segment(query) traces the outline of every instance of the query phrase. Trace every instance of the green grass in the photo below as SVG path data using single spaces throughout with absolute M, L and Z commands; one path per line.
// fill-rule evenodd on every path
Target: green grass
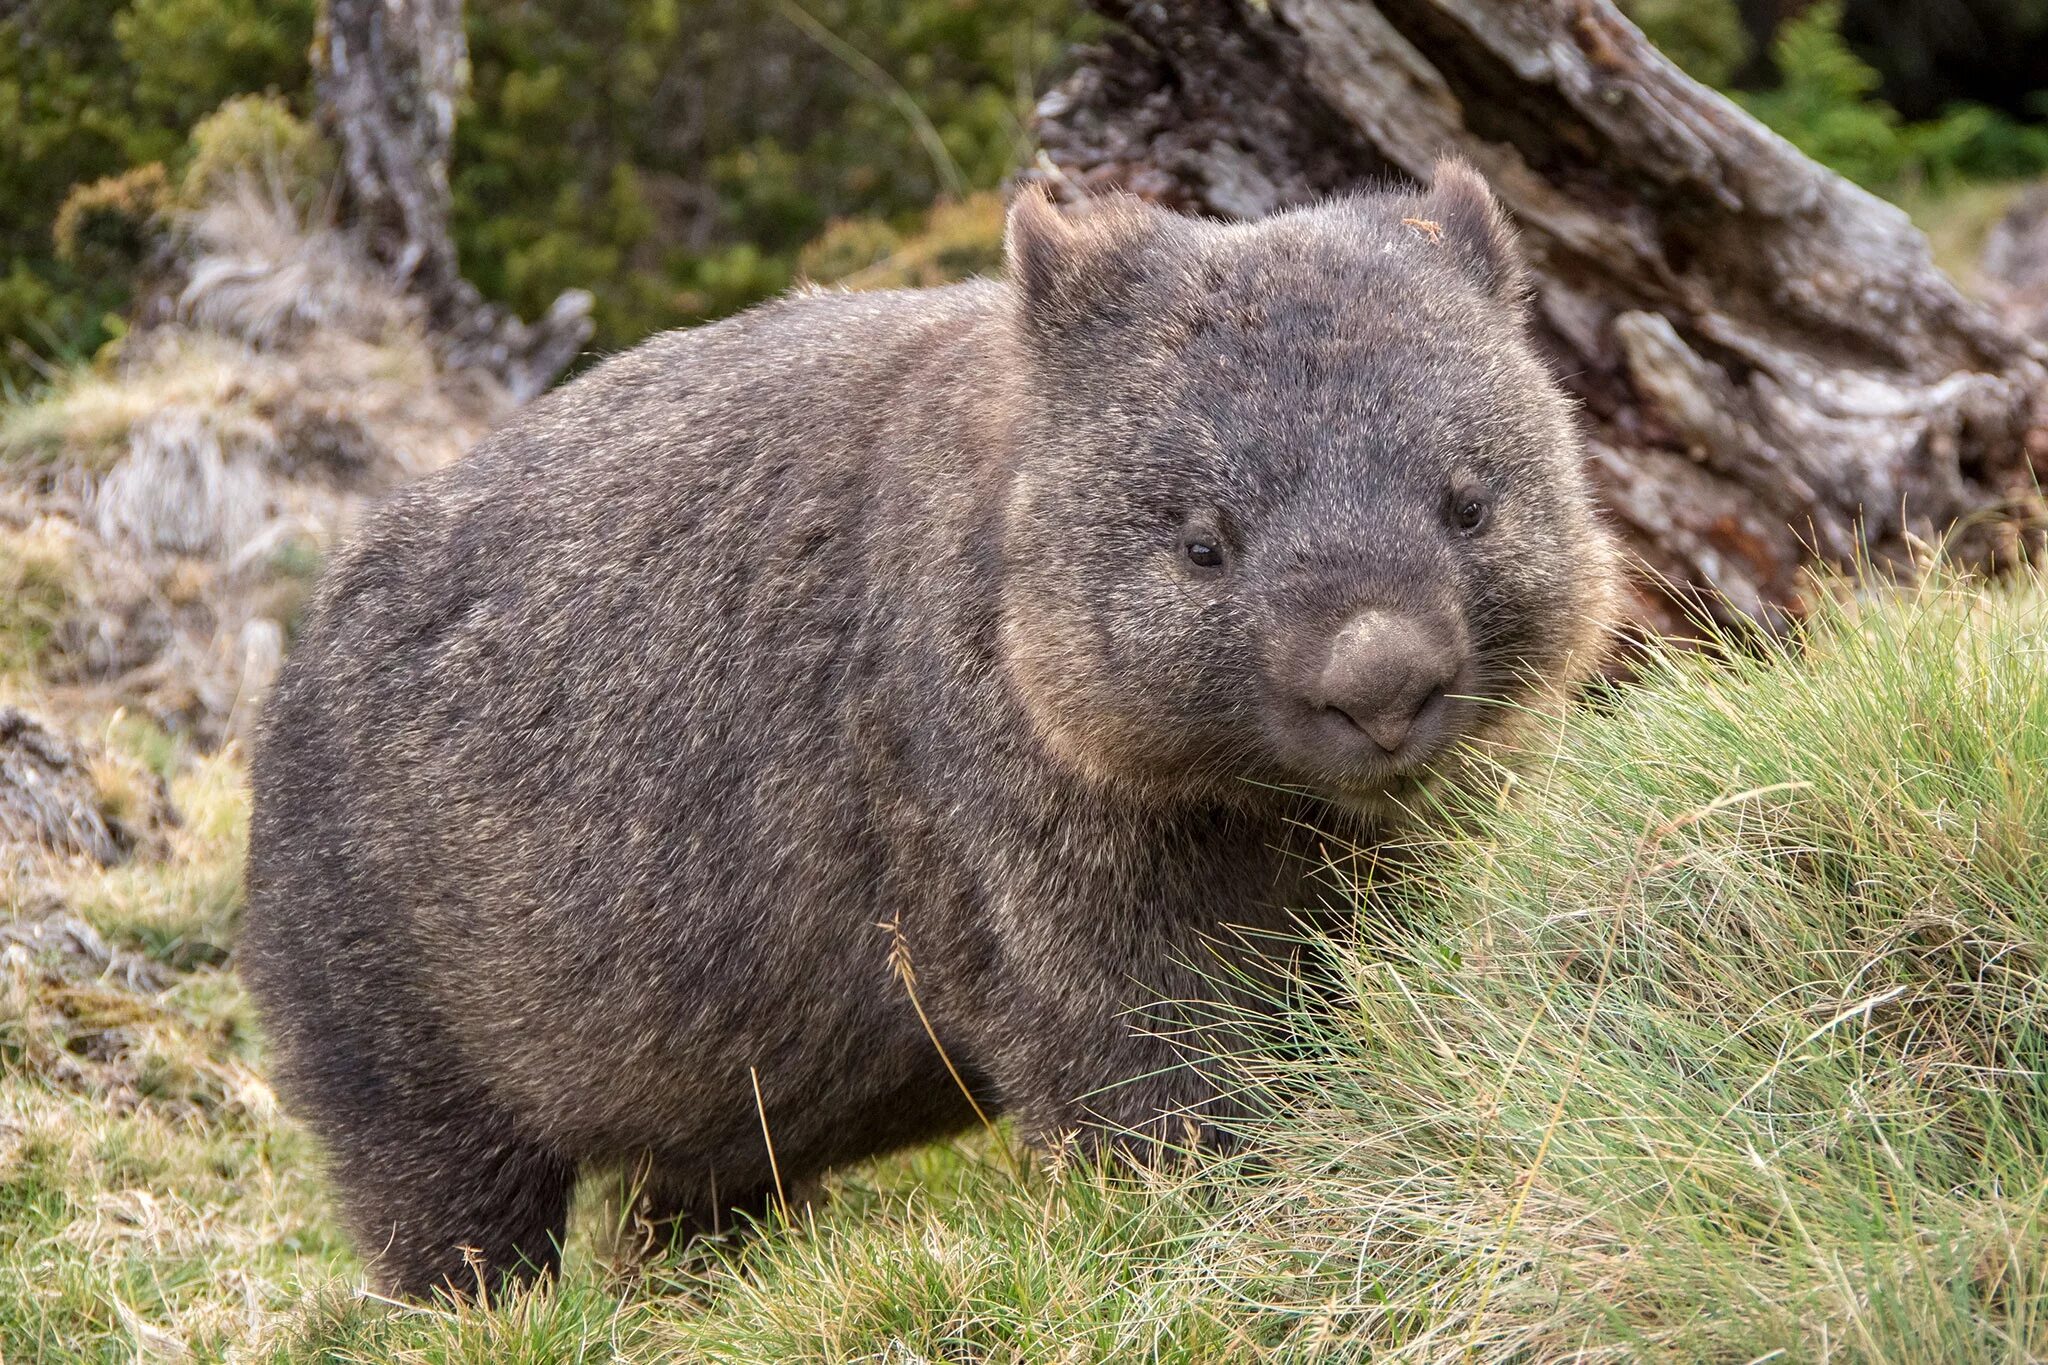
M 2036 590 L 2004 599 L 1953 594 L 1863 611 L 1822 627 L 1795 661 L 1772 649 L 1725 666 L 1669 655 L 1608 714 L 1580 719 L 1512 807 L 1463 811 L 1480 835 L 1437 849 L 1420 877 L 1376 894 L 1337 958 L 1346 1007 L 1291 1019 L 1286 1048 L 1261 1067 L 1283 1109 L 1263 1130 L 1279 1171 L 1236 1192 L 1223 1223 L 1234 1284 L 1255 1285 L 1283 1317 L 1315 1313 L 1358 1341 L 1422 1358 L 1554 1358 L 1584 1348 L 1680 1359 L 2030 1360 L 2048 1347 L 2048 621 Z
M 561 1284 L 488 1307 L 406 1308 L 363 1298 L 304 1140 L 271 1106 L 246 1008 L 223 966 L 189 944 L 231 944 L 242 823 L 233 756 L 166 755 L 160 735 L 114 736 L 172 780 L 185 819 L 162 857 L 124 870 L 59 872 L 66 903 L 166 973 L 167 990 L 137 995 L 10 959 L 0 987 L 0 1359 L 127 1360 L 172 1352 L 275 1362 L 1548 1360 L 2029 1361 L 2048 1350 L 2048 594 L 2024 586 L 1936 591 L 1838 610 L 1800 639 L 1708 658 L 1653 654 L 1644 680 L 1575 716 L 1504 795 L 1464 796 L 1400 878 L 1352 858 L 1331 873 L 1359 905 L 1355 927 L 1329 946 L 1327 981 L 1287 1006 L 1244 1072 L 1270 1102 L 1245 1163 L 1128 1179 L 1022 1159 L 1005 1138 L 979 1135 L 843 1173 L 820 1201 L 746 1239 L 696 1248 L 644 1248 L 597 1188 L 584 1200 Z

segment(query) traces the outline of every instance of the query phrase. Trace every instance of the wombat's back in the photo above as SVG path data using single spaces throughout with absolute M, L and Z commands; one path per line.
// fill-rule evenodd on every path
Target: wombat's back
M 968 416 L 990 396 L 962 387 L 1000 335 L 998 285 L 909 294 L 800 296 L 720 326 L 658 339 L 535 405 L 466 460 L 393 498 L 338 559 L 279 683 L 257 759 L 244 971 L 275 1037 L 286 1094 L 342 1132 L 394 1085 L 445 1095 L 459 1079 L 503 1121 L 563 1151 L 630 1151 L 660 1136 L 742 1172 L 760 1159 L 758 1125 L 701 1128 L 751 1076 L 729 1041 L 753 999 L 775 999 L 784 1011 L 760 1069 L 781 1145 L 868 1150 L 950 1123 L 958 1096 L 931 1084 L 932 1052 L 897 999 L 877 1000 L 888 945 L 873 907 L 893 874 L 873 832 L 888 788 L 875 766 L 896 742 L 889 698 L 931 695 L 921 653 L 958 625 L 917 618 L 927 604 L 972 617 L 975 565 L 945 568 L 975 516 L 989 450 L 966 436 Z M 817 1113 L 868 1110 L 892 1133 L 804 1129 L 804 1104 L 858 1086 Z M 915 582 L 937 573 L 946 591 L 921 600 Z

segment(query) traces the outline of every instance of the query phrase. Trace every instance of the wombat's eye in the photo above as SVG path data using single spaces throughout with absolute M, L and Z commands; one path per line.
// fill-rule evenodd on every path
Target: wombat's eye
M 1224 553 L 1215 537 L 1199 533 L 1191 533 L 1183 539 L 1183 550 L 1190 563 L 1202 569 L 1221 568 L 1224 562 Z
M 1468 486 L 1454 489 L 1449 500 L 1449 509 L 1452 522 L 1461 531 L 1467 534 L 1476 534 L 1489 524 L 1492 513 L 1492 494 L 1486 489 Z

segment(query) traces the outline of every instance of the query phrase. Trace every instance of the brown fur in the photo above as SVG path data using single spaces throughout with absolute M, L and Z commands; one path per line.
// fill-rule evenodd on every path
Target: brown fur
M 1358 196 L 1246 226 L 1203 224 L 1116 199 L 1072 219 L 1027 193 L 1011 219 L 1011 280 L 895 294 L 800 294 L 715 326 L 656 338 L 536 404 L 467 460 L 395 497 L 333 568 L 275 696 L 258 756 L 244 971 L 274 1042 L 281 1090 L 325 1142 L 352 1227 L 387 1288 L 410 1295 L 484 1280 L 553 1264 L 575 1173 L 596 1164 L 653 1169 L 664 1209 L 697 1226 L 770 1190 L 764 1116 L 785 1181 L 962 1126 L 972 1114 L 889 963 L 898 931 L 934 1030 L 985 1108 L 1012 1111 L 1029 1137 L 1206 1133 L 1231 1107 L 1197 1053 L 1134 1010 L 1221 993 L 1198 963 L 1243 959 L 1230 927 L 1275 928 L 1299 897 L 1299 822 L 1350 822 L 1499 726 L 1485 699 L 1549 702 L 1592 666 L 1610 604 L 1614 553 L 1593 516 L 1567 411 L 1525 341 L 1515 249 L 1478 177 L 1452 165 L 1434 193 Z M 1340 631 L 1367 609 L 1399 617 L 1402 660 L 1333 654 Z M 1397 701 L 1414 736 L 1388 752 L 1360 729 Z M 1388 701 L 1393 662 L 1421 681 Z

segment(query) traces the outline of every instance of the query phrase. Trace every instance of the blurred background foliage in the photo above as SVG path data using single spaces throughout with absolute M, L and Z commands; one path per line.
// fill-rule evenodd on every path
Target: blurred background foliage
M 1998 6 L 1964 0 L 1919 0 L 1915 5 L 1869 3 L 1850 14 L 1842 0 L 1781 8 L 1786 16 L 1759 34 L 1753 5 L 1748 15 L 1732 0 L 1622 0 L 1622 7 L 1657 45 L 1694 78 L 1731 92 L 1749 112 L 1812 157 L 1867 188 L 1894 198 L 1942 192 L 1971 181 L 2021 178 L 2048 173 L 2048 0 L 2005 0 Z M 2034 88 L 2016 88 L 1993 68 L 2008 55 L 1972 48 L 1995 41 L 1994 18 L 2036 59 Z M 1941 72 L 1939 47 L 1890 11 L 1912 11 L 1923 22 L 1933 15 L 1937 31 L 1964 50 L 1968 63 L 1986 77 L 1981 83 Z M 1945 97 L 1922 117 L 1906 119 L 1894 100 L 1925 108 L 1933 96 Z M 1858 45 L 1849 34 L 1877 35 Z
M 1029 154 L 1028 113 L 1073 46 L 1101 31 L 1074 0 L 469 0 L 472 90 L 457 127 L 455 230 L 465 272 L 487 295 L 531 317 L 568 286 L 596 293 L 596 352 L 619 349 L 658 329 L 731 313 L 805 276 L 864 284 L 933 283 L 994 265 L 1000 233 L 999 186 Z M 327 163 L 310 126 L 315 0 L 36 0 L 0 10 L 0 397 L 92 356 L 123 332 L 122 313 L 149 270 L 153 236 L 211 177 L 262 150 L 309 184 Z M 1932 0 L 1918 6 L 1867 0 L 1622 0 L 1629 14 L 1690 73 L 1725 90 L 1802 149 L 1871 189 L 1901 199 L 2048 172 L 2048 63 L 2033 64 L 2041 90 L 2004 78 L 1973 102 L 1968 73 L 1902 24 L 1940 10 L 2009 57 L 2048 50 L 2048 0 Z
M 1028 154 L 1027 122 L 1033 99 L 1057 77 L 1059 58 L 1098 27 L 1069 0 L 470 0 L 465 12 L 473 81 L 457 127 L 454 228 L 465 272 L 486 294 L 532 317 L 568 286 L 596 293 L 597 351 L 626 347 L 656 329 L 727 314 L 788 286 L 803 260 L 813 275 L 868 272 L 908 247 L 907 278 L 954 277 L 993 265 L 1000 215 L 961 201 L 995 190 Z M 0 380 L 16 392 L 120 336 L 122 313 L 148 263 L 147 236 L 208 149 L 194 131 L 235 96 L 274 96 L 214 124 L 215 142 L 245 140 L 252 121 L 306 129 L 314 113 L 310 64 L 317 0 L 40 0 L 0 8 Z
M 601 6 L 550 0 L 482 0 L 469 8 L 473 105 L 459 125 L 455 174 L 456 232 L 467 273 L 487 294 L 533 316 L 567 286 L 596 291 L 599 348 L 621 347 L 662 326 L 732 312 L 788 285 L 804 248 L 838 223 L 853 221 L 878 258 L 919 227 L 934 201 L 994 189 L 1029 155 L 1028 119 L 1035 97 L 1053 80 L 1060 55 L 1091 31 L 1078 6 L 1062 0 L 787 0 L 621 0 Z

